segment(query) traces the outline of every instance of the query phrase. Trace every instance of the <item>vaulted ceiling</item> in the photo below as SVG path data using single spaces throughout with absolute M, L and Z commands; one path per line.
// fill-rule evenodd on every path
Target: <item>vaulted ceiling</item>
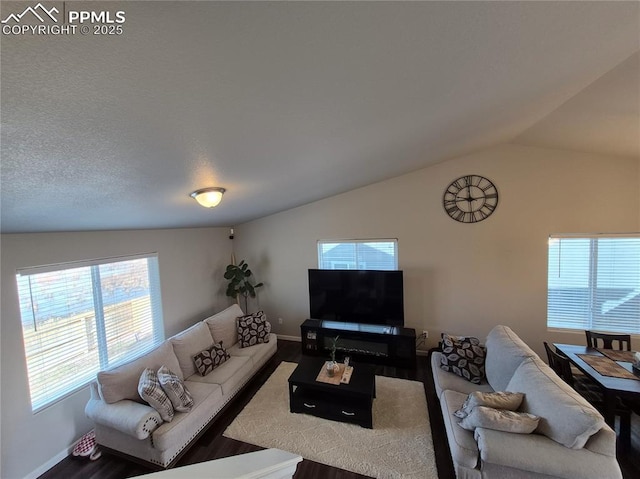
M 640 4 L 635 2 L 151 2 L 84 4 L 88 8 L 126 12 L 122 35 L 1 35 L 1 228 L 4 233 L 19 232 L 229 226 L 323 198 L 491 146 L 508 142 L 640 158 Z M 202 209 L 187 194 L 208 185 L 228 188 L 221 204 L 215 209 Z M 25 5 L 2 3 L 2 19 Z

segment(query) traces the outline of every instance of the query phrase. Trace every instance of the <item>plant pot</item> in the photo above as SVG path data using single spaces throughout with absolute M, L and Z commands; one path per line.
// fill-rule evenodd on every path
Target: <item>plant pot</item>
M 327 374 L 329 377 L 333 377 L 338 370 L 339 372 L 339 364 L 334 361 L 328 361 L 326 364 Z

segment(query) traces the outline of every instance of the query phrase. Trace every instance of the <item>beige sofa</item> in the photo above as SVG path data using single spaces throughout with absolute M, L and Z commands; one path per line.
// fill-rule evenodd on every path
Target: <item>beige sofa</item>
M 496 326 L 486 338 L 486 381 L 477 385 L 441 368 L 442 352 L 433 352 L 431 362 L 436 392 L 439 399 L 454 467 L 458 479 L 496 478 L 513 478 L 614 479 L 623 477 L 616 459 L 616 435 L 596 410 L 574 390 L 557 376 L 511 329 L 505 326 Z M 462 428 L 453 413 L 461 408 L 466 398 L 473 391 L 508 391 L 525 393 L 525 398 L 519 410 L 541 417 L 534 434 L 518 434 L 479 427 L 473 432 Z
M 233 305 L 225 310 L 198 323 L 165 341 L 155 349 L 142 357 L 111 370 L 100 372 L 96 381 L 91 387 L 91 397 L 85 409 L 86 415 L 95 422 L 96 441 L 99 445 L 162 467 L 171 467 L 178 459 L 180 455 L 214 419 L 218 413 L 267 362 L 275 354 L 277 347 L 277 336 L 270 333 L 268 342 L 241 349 L 237 341 L 236 318 L 244 314 L 238 305 Z M 176 412 L 172 422 L 164 422 L 157 411 L 141 400 L 137 389 L 140 376 L 145 367 L 157 370 L 162 365 L 166 366 L 181 378 L 194 400 L 194 405 L 189 413 Z M 231 358 L 205 376 L 201 376 L 195 369 L 193 356 L 209 347 L 214 342 L 222 341 Z

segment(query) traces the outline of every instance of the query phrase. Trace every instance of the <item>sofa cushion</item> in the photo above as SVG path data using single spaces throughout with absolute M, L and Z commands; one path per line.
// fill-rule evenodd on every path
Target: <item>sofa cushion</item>
M 232 356 L 227 361 L 207 375 L 203 376 L 196 374 L 189 378 L 189 382 L 203 382 L 211 384 L 216 384 L 220 385 L 224 396 L 234 393 L 251 375 L 253 368 L 253 363 L 249 357 Z
M 467 430 L 474 431 L 478 427 L 513 433 L 524 434 L 530 434 L 537 428 L 540 418 L 532 414 L 488 407 L 484 406 L 476 406 L 460 421 L 459 426 Z
M 145 368 L 150 368 L 155 371 L 164 365 L 177 374 L 181 379 L 183 378 L 181 370 L 172 346 L 169 341 L 165 341 L 155 349 L 143 356 L 113 369 L 102 371 L 97 374 L 97 379 L 99 386 L 101 396 L 106 403 L 114 403 L 123 399 L 130 399 L 138 402 L 142 402 L 138 392 L 138 385 L 140 377 Z
M 448 390 L 452 390 L 464 394 L 465 398 L 473 391 L 493 392 L 493 388 L 484 380 L 479 384 L 472 383 L 452 373 L 444 371 L 440 368 L 442 353 L 433 351 L 431 361 L 431 367 L 434 379 L 434 383 L 437 395 L 440 399 L 443 391 Z
M 492 329 L 487 337 L 486 344 L 487 354 L 485 364 L 485 368 L 487 380 L 494 390 L 499 391 L 504 390 L 509 382 L 515 371 L 525 358 L 532 357 L 537 357 L 536 353 L 530 348 L 507 326 L 499 325 Z
M 193 357 L 194 363 L 197 371 L 201 376 L 205 376 L 221 365 L 230 357 L 228 353 L 221 343 L 217 343 L 197 354 Z
M 519 392 L 512 392 L 504 391 L 485 393 L 487 392 L 473 391 L 467 398 L 461 409 L 455 412 L 456 417 L 463 418 L 467 416 L 472 411 L 474 407 L 480 406 L 484 406 L 492 408 L 512 411 L 516 411 L 520 406 L 524 398 L 524 394 Z
M 230 348 L 238 342 L 238 335 L 236 327 L 237 322 L 237 318 L 245 315 L 238 304 L 233 304 L 233 305 L 218 313 L 204 320 L 207 325 L 214 340 L 218 343 L 222 342 L 228 350 Z
M 273 355 L 277 349 L 277 337 L 274 333 L 270 333 L 270 337 L 269 342 L 266 342 L 252 346 L 248 348 L 241 348 L 239 342 L 227 351 L 232 356 L 245 356 L 251 358 L 254 365 L 261 365 L 266 361 L 267 357 Z
M 183 377 L 188 378 L 196 372 L 196 368 L 193 359 L 194 356 L 204 350 L 209 348 L 214 342 L 209 329 L 205 323 L 201 321 L 182 332 L 170 338 L 176 356 L 178 360 Z
M 262 311 L 257 312 L 237 318 L 237 325 L 238 339 L 241 348 L 245 348 L 269 341 L 269 336 L 271 329 L 270 323 L 266 319 L 266 314 Z
M 171 402 L 175 411 L 182 412 L 189 412 L 193 405 L 193 400 L 192 396 L 180 378 L 166 366 L 162 366 L 157 372 L 158 379 L 163 390 L 166 394 Z
M 220 386 L 213 384 L 198 383 L 186 380 L 185 385 L 193 395 L 194 405 L 191 411 L 187 413 L 176 412 L 172 423 L 162 423 L 153 433 L 153 447 L 162 451 L 175 448 L 176 444 L 186 444 L 196 436 L 210 421 L 217 412 L 222 408 L 225 403 Z
M 443 333 L 442 336 L 442 345 L 441 368 L 446 371 L 451 372 L 475 384 L 479 384 L 485 375 L 485 351 L 477 338 L 453 336 Z
M 523 392 L 525 396 L 520 410 L 541 417 L 536 431 L 565 446 L 574 449 L 579 449 L 583 447 L 589 438 L 603 427 L 605 423 L 600 413 L 594 408 L 572 388 L 556 375 L 554 371 L 538 358 L 528 358 L 518 367 L 506 389 L 510 391 Z
M 174 416 L 174 410 L 171 402 L 167 395 L 162 388 L 158 379 L 156 371 L 150 368 L 146 368 L 141 375 L 139 380 L 138 391 L 141 398 L 157 411 L 165 422 L 170 422 Z

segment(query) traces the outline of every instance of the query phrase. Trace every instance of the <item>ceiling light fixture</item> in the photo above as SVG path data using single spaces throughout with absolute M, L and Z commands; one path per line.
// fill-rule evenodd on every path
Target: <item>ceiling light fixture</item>
M 195 199 L 198 203 L 204 207 L 212 208 L 218 205 L 221 201 L 222 197 L 225 192 L 225 188 L 217 187 L 210 187 L 197 190 L 191 193 L 190 196 Z

